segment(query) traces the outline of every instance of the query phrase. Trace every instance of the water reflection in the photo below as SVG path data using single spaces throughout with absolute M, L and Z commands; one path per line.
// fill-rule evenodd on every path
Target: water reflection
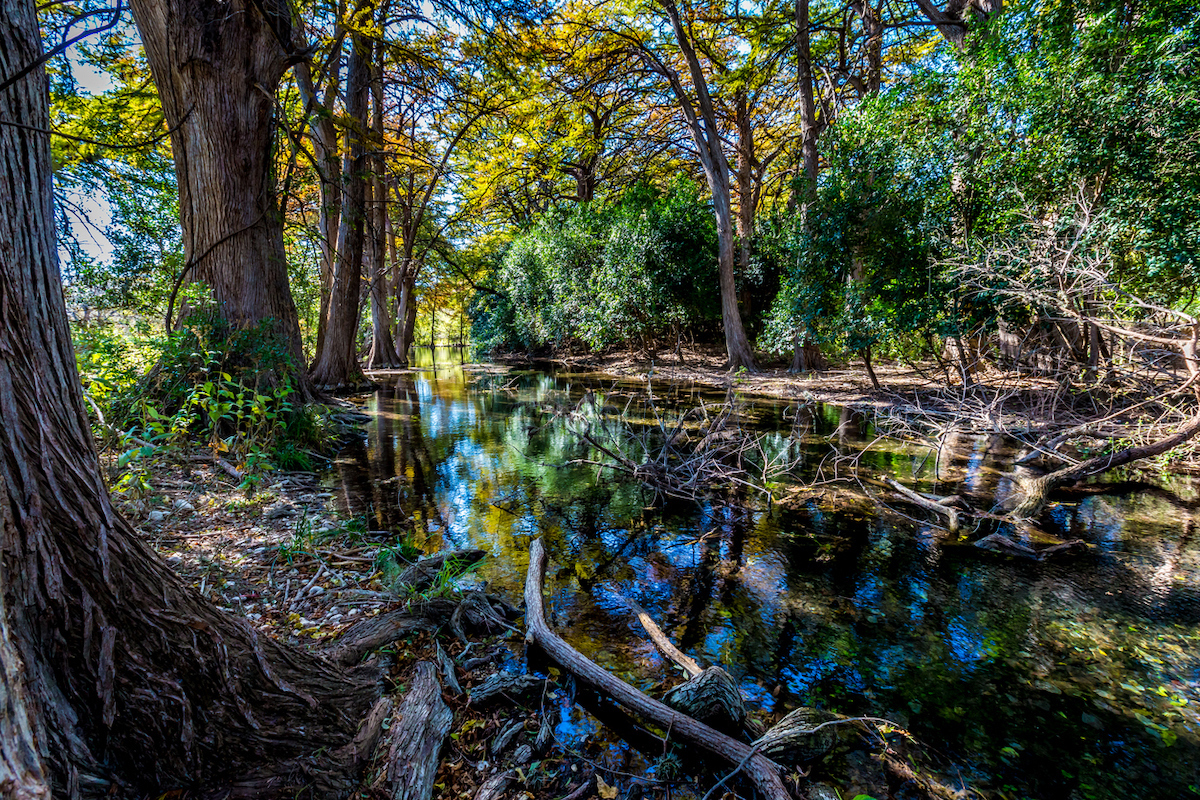
M 374 416 L 366 435 L 339 458 L 335 479 L 348 509 L 371 514 L 371 526 L 408 536 L 428 550 L 472 544 L 494 554 L 480 572 L 493 589 L 519 598 L 531 536 L 545 536 L 552 559 L 553 621 L 572 643 L 609 669 L 645 689 L 665 679 L 671 671 L 637 632 L 613 589 L 640 602 L 686 652 L 729 669 L 763 709 L 784 711 L 803 703 L 895 719 L 946 756 L 951 774 L 998 797 L 1181 797 L 1200 784 L 1200 549 L 1195 540 L 1196 488 L 1191 483 L 1121 484 L 1057 505 L 1052 533 L 1093 543 L 1092 553 L 1061 563 L 1024 563 L 979 551 L 939 529 L 888 511 L 851 484 L 831 484 L 794 507 L 764 511 L 717 505 L 652 507 L 652 496 L 576 460 L 593 457 L 554 415 L 592 391 L 597 407 L 648 425 L 651 417 L 636 397 L 645 385 L 583 375 L 498 372 L 487 367 L 443 365 L 391 377 L 366 406 Z M 887 441 L 859 460 L 864 470 L 918 479 L 923 490 L 967 495 L 985 509 L 1009 493 L 1003 441 L 952 434 L 934 454 Z M 749 422 L 799 454 L 807 477 L 829 477 L 832 447 L 850 453 L 875 437 L 870 420 L 855 411 L 758 402 L 746 410 Z M 654 385 L 660 411 L 721 399 L 694 387 Z M 561 734 L 575 740 L 593 730 L 564 721 Z

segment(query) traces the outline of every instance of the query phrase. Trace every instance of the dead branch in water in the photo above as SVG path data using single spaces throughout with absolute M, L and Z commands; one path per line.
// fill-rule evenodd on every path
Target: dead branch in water
M 569 427 L 573 434 L 599 452 L 606 460 L 576 459 L 573 464 L 591 464 L 623 474 L 667 497 L 691 501 L 720 496 L 735 489 L 766 495 L 769 504 L 775 502 L 767 483 L 793 470 L 796 461 L 786 452 L 772 456 L 765 446 L 766 436 L 749 431 L 740 424 L 737 404 L 731 392 L 713 414 L 705 402 L 685 411 L 672 423 L 661 416 L 650 392 L 648 407 L 655 421 L 636 433 L 632 426 L 623 425 L 616 431 L 597 430 L 592 418 L 583 413 L 583 401 L 568 417 Z
M 541 538 L 532 541 L 525 590 L 527 641 L 540 647 L 550 658 L 585 684 L 605 694 L 627 709 L 669 730 L 678 737 L 740 767 L 762 795 L 770 800 L 792 800 L 782 782 L 778 765 L 754 751 L 750 745 L 740 742 L 653 699 L 613 676 L 573 648 L 551 629 L 545 618 L 543 588 L 547 557 Z

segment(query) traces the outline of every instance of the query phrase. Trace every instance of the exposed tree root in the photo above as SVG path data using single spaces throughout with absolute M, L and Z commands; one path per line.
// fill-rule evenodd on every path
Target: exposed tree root
M 399 707 L 389 733 L 389 746 L 387 778 L 393 800 L 428 800 L 432 798 L 441 749 L 452 724 L 453 715 L 442 699 L 436 668 L 431 662 L 423 661 L 416 665 L 412 686 Z

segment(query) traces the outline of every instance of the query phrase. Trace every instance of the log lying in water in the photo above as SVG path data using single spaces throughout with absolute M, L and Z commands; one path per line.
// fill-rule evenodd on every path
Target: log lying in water
M 1060 540 L 1039 548 L 1032 548 L 1000 533 L 993 533 L 974 542 L 974 546 L 983 549 L 1006 554 L 1040 561 L 1049 556 L 1059 553 L 1075 554 L 1088 551 L 1088 544 L 1082 539 Z
M 824 723 L 838 719 L 835 715 L 808 707 L 801 707 L 791 712 L 784 717 L 763 736 L 759 743 L 760 751 L 774 760 L 787 765 L 797 765 L 809 763 L 827 754 L 837 742 L 837 735 L 833 726 L 818 727 Z
M 660 652 L 683 669 L 691 677 L 688 682 L 672 690 L 664 699 L 667 705 L 731 735 L 741 727 L 752 740 L 757 740 L 764 732 L 761 726 L 749 718 L 741 693 L 731 676 L 723 670 L 708 676 L 695 660 L 678 649 L 638 603 L 614 591 L 612 593 L 632 610 L 641 625 Z
M 399 707 L 390 731 L 390 747 L 387 774 L 393 800 L 429 800 L 433 797 L 434 783 L 442 746 L 452 724 L 453 715 L 442 699 L 437 669 L 432 663 L 424 661 L 417 663 L 412 686 Z
M 701 748 L 742 769 L 761 794 L 769 800 L 791 800 L 780 778 L 778 765 L 756 752 L 751 747 L 720 732 L 651 698 L 608 673 L 569 645 L 551 629 L 545 619 L 543 585 L 547 557 L 541 538 L 532 541 L 525 590 L 527 641 L 537 645 L 553 660 L 583 683 L 607 695 L 629 710 L 671 731 L 672 735 Z

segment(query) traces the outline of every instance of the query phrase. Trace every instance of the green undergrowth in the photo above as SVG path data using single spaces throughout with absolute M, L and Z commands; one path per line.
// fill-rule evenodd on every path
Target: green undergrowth
M 339 434 L 339 426 L 322 407 L 301 403 L 291 376 L 295 373 L 290 355 L 267 326 L 237 332 L 222 328 L 210 311 L 195 312 L 179 330 L 165 335 L 140 322 L 78 325 L 73 330 L 78 368 L 93 429 L 101 449 L 117 451 L 118 476 L 112 488 L 135 499 L 149 495 L 151 467 L 156 459 L 179 458 L 199 450 L 230 465 L 242 475 L 240 488 L 252 495 L 267 473 L 278 470 L 313 470 Z

